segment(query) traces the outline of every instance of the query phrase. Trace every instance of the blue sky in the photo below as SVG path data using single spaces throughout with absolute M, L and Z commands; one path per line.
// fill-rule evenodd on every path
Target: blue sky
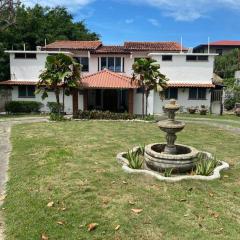
M 85 20 L 88 28 L 100 34 L 102 41 L 106 44 L 121 44 L 125 41 L 179 41 L 183 36 L 183 44 L 187 47 L 192 47 L 202 43 L 206 43 L 209 36 L 211 41 L 220 40 L 240 40 L 240 0 L 70 0 L 50 0 L 52 1 L 44 0 L 37 1 L 33 0 L 22 1 L 27 5 L 32 5 L 36 3 L 43 5 L 58 6 L 60 3 L 64 6 L 73 14 L 75 20 Z

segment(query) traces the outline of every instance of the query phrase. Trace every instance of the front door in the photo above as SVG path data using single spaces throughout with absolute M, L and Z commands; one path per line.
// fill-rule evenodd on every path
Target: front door
M 118 108 L 118 97 L 117 90 L 112 90 L 108 89 L 103 91 L 103 108 L 104 110 L 108 110 L 112 112 L 117 112 Z

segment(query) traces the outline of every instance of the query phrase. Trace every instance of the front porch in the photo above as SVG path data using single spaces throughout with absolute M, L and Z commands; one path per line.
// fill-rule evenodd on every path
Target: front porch
M 84 90 L 84 110 L 99 110 L 103 111 L 120 112 L 128 112 L 132 114 L 133 114 L 133 90 L 131 89 L 87 89 L 89 90 Z
M 83 110 L 98 110 L 116 112 L 127 112 L 133 115 L 134 93 L 134 89 L 138 88 L 138 84 L 129 77 L 105 69 L 97 73 L 86 76 L 82 78 L 83 106 Z M 77 112 L 78 108 L 77 104 L 78 100 L 77 94 L 73 94 L 73 112 Z

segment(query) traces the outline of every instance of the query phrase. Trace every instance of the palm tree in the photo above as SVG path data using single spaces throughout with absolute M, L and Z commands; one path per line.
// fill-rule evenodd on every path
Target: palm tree
M 80 64 L 76 63 L 73 58 L 64 54 L 60 53 L 55 55 L 49 55 L 46 60 L 45 68 L 39 76 L 40 80 L 37 84 L 37 88 L 36 93 L 42 93 L 42 99 L 48 98 L 48 91 L 53 90 L 55 94 L 56 98 L 56 102 L 58 107 L 59 116 L 61 111 L 60 96 L 61 89 L 63 89 L 63 107 L 62 111 L 64 111 L 64 97 L 65 95 L 69 96 L 71 94 L 71 90 L 80 86 L 81 76 L 80 77 L 81 68 Z
M 142 95 L 142 116 L 144 119 L 144 100 L 145 96 L 143 95 L 146 95 L 146 107 L 145 111 L 147 115 L 148 101 L 148 97 L 151 90 L 155 90 L 161 94 L 167 86 L 167 80 L 166 76 L 160 73 L 160 66 L 157 62 L 157 61 L 153 59 L 142 58 L 137 60 L 136 60 L 132 66 L 133 72 L 134 70 L 133 76 L 133 80 L 137 79 L 140 86 L 143 90 Z

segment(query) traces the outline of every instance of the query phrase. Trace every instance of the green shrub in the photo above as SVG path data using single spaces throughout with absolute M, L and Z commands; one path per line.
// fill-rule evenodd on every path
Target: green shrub
M 73 117 L 79 119 L 100 119 L 119 120 L 117 119 L 127 120 L 134 119 L 135 117 L 135 116 L 128 113 L 127 112 L 123 113 L 116 113 L 108 111 L 97 111 L 99 110 L 85 111 L 79 110 L 77 114 Z
M 126 155 L 126 159 L 127 158 L 129 163 L 129 167 L 133 169 L 141 169 L 143 164 L 143 156 L 137 151 L 133 152 L 135 151 L 129 151 L 129 149 Z
M 62 114 L 55 113 L 51 113 L 50 116 L 50 121 L 65 121 L 66 120 Z
M 36 113 L 40 111 L 40 109 L 43 105 L 42 103 L 33 101 L 12 101 L 7 103 L 6 102 L 5 108 L 6 112 L 11 113 Z
M 212 159 L 208 158 L 205 154 L 199 154 L 198 159 L 198 163 L 197 161 L 195 173 L 198 175 L 208 176 L 211 175 L 215 168 L 219 163 L 219 162 L 215 157 Z
M 60 113 L 62 111 L 63 107 L 63 105 L 61 104 L 59 105 L 55 102 L 48 102 L 47 105 L 48 109 L 49 107 L 50 113 L 58 113 L 59 111 L 59 107 L 60 109 Z
M 236 99 L 235 97 L 231 97 L 227 98 L 224 102 L 224 106 L 228 111 L 233 109 L 237 100 Z

